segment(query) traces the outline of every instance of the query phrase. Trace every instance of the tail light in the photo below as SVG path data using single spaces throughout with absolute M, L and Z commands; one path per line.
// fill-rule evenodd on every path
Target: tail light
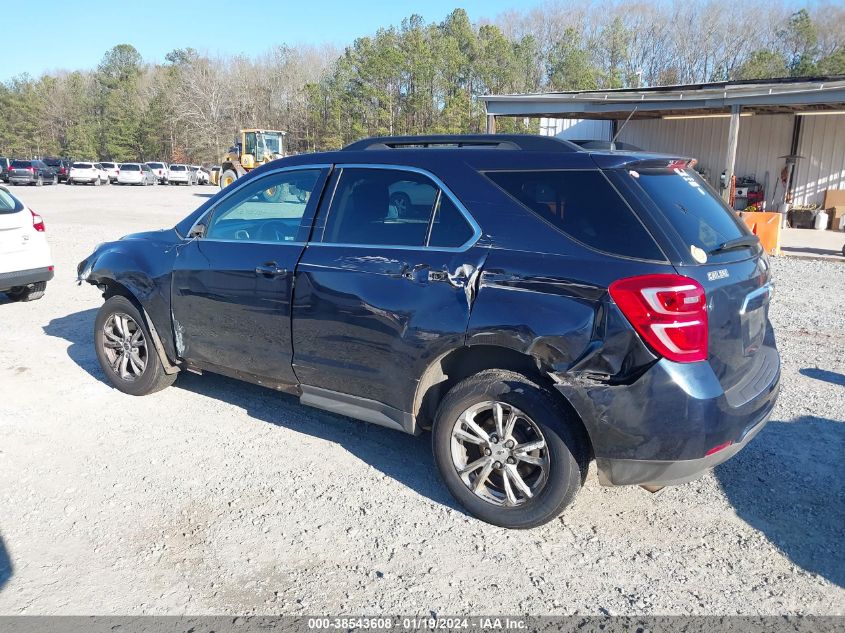
M 46 228 L 42 217 L 33 211 L 29 210 L 32 216 L 33 227 L 36 231 L 41 232 L 45 232 Z
M 30 166 L 26 168 L 26 170 L 34 174 L 35 172 L 35 168 L 31 166 Z
M 609 288 L 610 295 L 624 315 L 648 345 L 661 356 L 676 362 L 693 362 L 706 360 L 708 353 L 708 321 L 705 290 L 696 280 L 684 276 L 669 274 L 656 274 L 623 279 L 612 283 Z

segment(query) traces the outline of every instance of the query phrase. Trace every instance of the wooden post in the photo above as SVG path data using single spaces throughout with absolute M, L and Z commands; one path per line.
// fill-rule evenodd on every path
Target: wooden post
M 727 187 L 722 192 L 724 200 L 729 201 L 731 193 L 731 182 L 734 175 L 739 132 L 741 107 L 740 105 L 732 105 L 731 110 L 725 166 L 726 180 Z
M 492 114 L 487 114 L 486 125 L 486 134 L 496 134 L 496 116 Z

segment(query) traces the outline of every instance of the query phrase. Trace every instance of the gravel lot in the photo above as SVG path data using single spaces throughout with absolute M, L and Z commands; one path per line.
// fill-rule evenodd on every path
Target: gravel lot
M 638 488 L 601 488 L 593 472 L 576 502 L 560 520 L 529 532 L 504 531 L 473 519 L 460 512 L 436 477 L 427 435 L 417 438 L 299 406 L 294 398 L 220 377 L 182 375 L 174 387 L 145 398 L 131 398 L 105 385 L 90 340 L 99 292 L 74 285 L 75 264 L 98 243 L 132 231 L 173 225 L 215 190 L 207 187 L 57 187 L 13 190 L 44 216 L 58 272 L 42 301 L 20 304 L 0 301 L 0 614 L 410 613 L 655 614 L 845 614 L 845 263 L 775 259 L 777 290 L 773 312 L 783 358 L 783 392 L 770 425 L 741 455 L 698 481 L 652 495 Z

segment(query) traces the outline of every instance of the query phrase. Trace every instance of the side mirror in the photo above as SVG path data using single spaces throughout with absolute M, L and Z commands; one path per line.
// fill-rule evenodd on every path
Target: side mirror
M 189 233 L 188 236 L 191 239 L 204 237 L 206 230 L 206 225 L 199 223 L 194 226 Z

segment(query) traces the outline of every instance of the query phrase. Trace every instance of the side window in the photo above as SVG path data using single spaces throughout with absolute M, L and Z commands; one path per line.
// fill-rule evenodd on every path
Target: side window
M 575 170 L 550 170 L 546 171 L 505 171 L 487 172 L 486 176 L 525 207 L 567 235 L 584 244 L 597 250 L 623 256 L 655 260 L 665 260 L 664 256 L 648 232 L 622 198 L 599 171 Z
M 321 170 L 316 168 L 276 173 L 259 179 L 244 187 L 225 200 L 215 209 L 205 232 L 206 239 L 271 242 L 292 242 L 297 240 L 301 221 L 315 188 L 320 180 Z
M 473 236 L 473 229 L 449 197 L 442 193 L 439 198 L 438 205 L 434 215 L 428 245 L 434 247 L 448 247 L 452 248 L 462 246 Z
M 369 245 L 424 246 L 427 237 L 433 205 L 439 190 L 433 182 L 422 174 L 401 170 L 362 168 L 344 168 L 339 177 L 328 215 L 322 239 L 322 243 Z

